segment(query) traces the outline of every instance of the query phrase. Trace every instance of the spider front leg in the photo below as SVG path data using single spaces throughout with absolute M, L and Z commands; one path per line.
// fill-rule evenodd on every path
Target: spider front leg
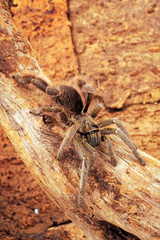
M 114 154 L 114 152 L 112 148 L 112 145 L 109 138 L 105 135 L 104 137 L 103 135 L 103 141 L 105 141 L 107 148 L 108 152 L 111 162 L 112 165 L 115 166 L 117 165 L 116 158 Z
M 117 125 L 117 126 L 125 135 L 129 136 L 128 132 L 127 131 L 123 125 L 121 121 L 115 118 L 109 118 L 104 120 L 98 124 L 100 128 L 102 128 L 109 125 L 113 124 Z
M 83 203 L 84 194 L 85 188 L 87 182 L 88 176 L 88 174 L 97 156 L 97 153 L 95 149 L 89 144 L 85 141 L 84 141 L 80 138 L 78 139 L 77 137 L 76 142 L 77 150 L 80 155 L 80 156 L 82 159 L 82 166 L 81 171 L 80 186 L 78 196 L 78 206 L 81 207 Z M 85 149 L 89 151 L 93 154 L 93 158 L 89 160 L 89 158 L 87 157 Z
M 67 147 L 68 146 L 75 135 L 79 127 L 79 124 L 78 123 L 76 124 L 72 126 L 71 126 L 62 142 L 59 148 L 57 155 L 57 159 L 61 160 L 60 159 L 62 158 L 63 152 Z
M 119 129 L 111 128 L 106 128 L 102 129 L 102 134 L 103 136 L 107 135 L 114 134 L 118 135 L 122 140 L 128 147 L 132 152 L 134 155 L 138 160 L 141 165 L 146 165 L 145 160 L 144 162 L 143 158 L 141 158 L 137 150 L 137 147 L 135 146 L 127 135 Z

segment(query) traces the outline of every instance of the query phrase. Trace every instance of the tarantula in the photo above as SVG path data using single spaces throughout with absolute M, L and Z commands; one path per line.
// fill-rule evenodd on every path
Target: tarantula
M 19 83 L 24 84 L 32 83 L 38 88 L 50 95 L 51 95 L 56 105 L 50 106 L 44 106 L 36 110 L 32 110 L 31 113 L 38 115 L 43 115 L 44 112 L 54 112 L 59 113 L 61 118 L 63 122 L 70 126 L 65 137 L 62 142 L 58 151 L 57 158 L 60 159 L 63 157 L 63 152 L 74 138 L 76 144 L 77 150 L 79 154 L 82 159 L 82 163 L 80 185 L 78 196 L 78 205 L 81 206 L 83 201 L 84 192 L 89 172 L 94 162 L 97 157 L 97 152 L 95 147 L 101 144 L 101 142 L 105 142 L 108 150 L 108 152 L 112 165 L 116 166 L 116 160 L 112 146 L 108 135 L 115 134 L 119 136 L 126 145 L 130 148 L 134 155 L 138 160 L 141 165 L 145 165 L 145 161 L 141 158 L 137 150 L 137 147 L 132 142 L 128 135 L 127 131 L 119 120 L 115 118 L 107 118 L 100 122 L 95 121 L 96 117 L 104 106 L 100 103 L 96 105 L 90 113 L 87 113 L 89 106 L 94 95 L 94 92 L 91 86 L 87 85 L 83 80 L 79 80 L 78 84 L 81 94 L 74 88 L 70 86 L 62 85 L 51 87 L 43 80 L 39 78 L 32 76 L 26 76 L 22 77 L 19 75 L 15 75 L 14 77 Z M 86 150 L 92 153 L 93 156 L 90 160 L 87 155 Z M 117 128 L 113 128 L 107 127 L 111 124 L 117 125 Z

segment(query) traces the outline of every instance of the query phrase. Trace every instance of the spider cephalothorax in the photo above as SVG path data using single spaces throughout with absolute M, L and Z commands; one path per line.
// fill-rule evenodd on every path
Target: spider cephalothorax
M 78 203 L 80 207 L 82 205 L 84 192 L 88 176 L 89 171 L 91 167 L 97 156 L 97 152 L 95 147 L 101 144 L 101 142 L 105 142 L 106 144 L 112 165 L 116 166 L 116 160 L 109 137 L 108 136 L 112 134 L 118 135 L 123 141 L 131 150 L 141 165 L 145 165 L 144 160 L 140 156 L 137 150 L 137 147 L 133 144 L 128 135 L 127 130 L 123 126 L 121 122 L 115 118 L 107 118 L 100 122 L 95 121 L 96 116 L 97 116 L 103 107 L 102 104 L 98 103 L 89 114 L 87 112 L 94 93 L 93 89 L 83 81 L 84 80 L 79 79 L 78 84 L 80 92 L 74 88 L 66 85 L 62 85 L 51 87 L 43 80 L 39 78 L 32 76 L 28 76 L 22 77 L 16 74 L 15 78 L 18 82 L 23 84 L 32 82 L 35 86 L 44 91 L 53 97 L 54 102 L 57 105 L 49 106 L 44 106 L 37 110 L 30 111 L 34 114 L 39 115 L 39 114 L 43 115 L 44 112 L 56 112 L 60 114 L 61 120 L 71 127 L 68 131 L 62 142 L 58 151 L 57 158 L 60 159 L 63 157 L 63 152 L 74 138 L 77 148 L 78 153 L 82 159 L 82 164 L 80 186 L 78 197 Z M 90 159 L 88 158 L 86 150 L 90 152 L 94 156 Z M 117 128 L 106 127 L 112 124 L 117 125 Z

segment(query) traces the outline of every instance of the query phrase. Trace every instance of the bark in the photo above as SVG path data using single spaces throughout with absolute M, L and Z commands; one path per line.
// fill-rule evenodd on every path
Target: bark
M 99 155 L 90 172 L 84 198 L 84 204 L 80 209 L 77 205 L 77 196 L 79 187 L 80 177 L 81 161 L 72 145 L 64 152 L 64 158 L 59 162 L 56 157 L 58 149 L 67 129 L 62 128 L 60 124 L 56 124 L 52 129 L 44 124 L 42 118 L 38 116 L 34 116 L 29 113 L 31 108 L 35 108 L 40 105 L 47 105 L 52 103 L 50 97 L 45 94 L 31 85 L 25 86 L 21 86 L 12 78 L 15 73 L 24 74 L 33 74 L 44 79 L 49 82 L 47 78 L 42 72 L 35 59 L 30 45 L 17 30 L 13 23 L 9 12 L 8 11 L 7 1 L 1 1 L 0 16 L 0 82 L 0 122 L 7 134 L 11 142 L 29 170 L 44 191 L 52 200 L 56 205 L 62 209 L 70 219 L 74 222 L 87 234 L 90 239 L 107 239 L 107 233 L 106 228 L 107 222 L 111 223 L 133 234 L 141 239 L 160 239 L 159 229 L 160 227 L 160 182 L 159 173 L 160 161 L 148 155 L 144 152 L 140 151 L 139 152 L 146 162 L 146 166 L 141 166 L 127 147 L 115 136 L 111 138 L 117 158 L 118 165 L 114 167 L 110 164 L 105 146 L 97 147 Z

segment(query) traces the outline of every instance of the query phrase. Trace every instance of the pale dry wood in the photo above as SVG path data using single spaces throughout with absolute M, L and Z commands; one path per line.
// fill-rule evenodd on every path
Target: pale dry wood
M 125 145 L 115 136 L 111 138 L 117 158 L 118 165 L 114 167 L 110 164 L 105 146 L 99 146 L 98 151 L 99 155 L 90 173 L 84 197 L 84 204 L 82 208 L 78 208 L 77 203 L 77 195 L 79 187 L 80 179 L 81 160 L 78 156 L 73 146 L 69 147 L 65 152 L 64 160 L 58 161 L 56 157 L 57 152 L 65 133 L 60 126 L 56 125 L 52 130 L 43 124 L 41 117 L 30 115 L 29 110 L 34 107 L 51 103 L 51 98 L 31 85 L 26 87 L 20 86 L 16 83 L 12 77 L 16 73 L 25 74 L 34 74 L 45 79 L 49 82 L 40 69 L 34 57 L 29 43 L 23 38 L 14 25 L 7 10 L 7 1 L 0 1 L 0 22 L 1 26 L 0 31 L 1 35 L 0 42 L 1 55 L 0 60 L 0 122 L 7 134 L 11 142 L 35 179 L 56 205 L 65 211 L 67 216 L 73 221 L 87 234 L 89 239 L 101 240 L 107 239 L 107 234 L 105 225 L 109 222 L 135 235 L 141 239 L 149 239 L 156 240 L 160 239 L 160 177 L 160 161 L 140 151 L 147 164 L 146 166 L 141 166 Z

